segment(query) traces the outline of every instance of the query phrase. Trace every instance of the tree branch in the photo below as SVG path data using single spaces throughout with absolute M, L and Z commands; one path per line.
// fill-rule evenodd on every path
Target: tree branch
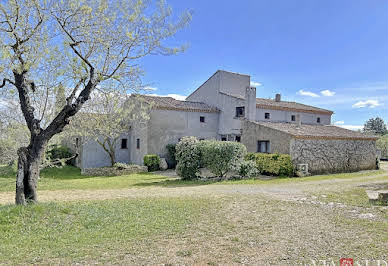
M 4 78 L 2 82 L 2 84 L 0 84 L 0 88 L 2 88 L 6 85 L 6 81 L 7 82 L 15 86 L 15 82 L 14 82 L 7 78 Z
M 34 136 L 38 135 L 41 131 L 40 125 L 40 121 L 34 118 L 34 109 L 30 101 L 30 98 L 27 91 L 27 85 L 25 82 L 25 74 L 24 72 L 20 73 L 20 74 L 15 71 L 14 70 L 15 83 L 15 87 L 16 87 L 18 91 L 20 104 L 25 120 L 30 131 L 32 136 Z

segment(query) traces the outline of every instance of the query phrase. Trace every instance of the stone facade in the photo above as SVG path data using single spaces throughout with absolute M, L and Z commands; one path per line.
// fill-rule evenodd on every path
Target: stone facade
M 324 139 L 301 139 L 293 138 L 290 143 L 290 154 L 294 164 L 308 164 L 309 172 L 313 174 L 345 172 L 364 170 L 376 169 L 376 140 L 354 140 L 350 139 L 346 140 Z
M 81 174 L 85 176 L 113 176 L 128 175 L 136 173 L 148 172 L 147 166 L 131 165 L 126 168 L 122 169 L 120 169 L 113 167 L 90 168 L 84 168 L 81 170 Z
M 298 126 L 290 123 L 273 123 L 253 122 L 245 120 L 243 123 L 242 143 L 247 147 L 248 152 L 258 152 L 257 141 L 269 141 L 270 153 L 277 153 L 290 154 L 294 165 L 303 164 L 307 164 L 309 173 L 313 174 L 346 172 L 365 170 L 376 169 L 376 158 L 377 154 L 376 145 L 376 139 L 372 136 L 366 136 L 360 133 L 332 126 L 320 126 L 302 125 Z

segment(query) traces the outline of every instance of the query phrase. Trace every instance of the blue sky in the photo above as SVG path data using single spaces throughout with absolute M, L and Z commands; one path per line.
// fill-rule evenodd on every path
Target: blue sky
M 158 89 L 152 93 L 162 95 L 173 94 L 188 95 L 219 69 L 242 73 L 251 75 L 251 80 L 261 84 L 257 89 L 257 97 L 273 97 L 275 93 L 281 93 L 284 100 L 296 101 L 321 107 L 335 111 L 332 122 L 355 129 L 371 117 L 379 116 L 388 121 L 388 1 L 372 0 L 297 0 L 243 0 L 239 1 L 219 0 L 200 0 L 192 1 L 168 0 L 176 15 L 185 10 L 192 10 L 194 14 L 190 26 L 177 34 L 169 43 L 189 43 L 189 48 L 185 53 L 174 56 L 151 56 L 141 60 L 146 73 L 143 81 Z

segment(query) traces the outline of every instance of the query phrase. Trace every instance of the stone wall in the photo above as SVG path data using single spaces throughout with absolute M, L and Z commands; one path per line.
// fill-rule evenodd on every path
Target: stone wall
M 307 163 L 309 168 L 309 172 L 313 174 L 344 172 L 349 172 L 363 170 L 376 169 L 376 142 L 373 140 L 339 140 L 317 139 L 296 139 L 292 138 L 290 145 L 290 154 L 294 164 L 298 164 Z
M 113 176 L 128 175 L 136 173 L 147 172 L 148 170 L 146 166 L 132 165 L 131 165 L 127 167 L 129 167 L 130 168 L 120 169 L 113 167 L 90 168 L 87 168 L 81 169 L 81 175 L 88 176 Z

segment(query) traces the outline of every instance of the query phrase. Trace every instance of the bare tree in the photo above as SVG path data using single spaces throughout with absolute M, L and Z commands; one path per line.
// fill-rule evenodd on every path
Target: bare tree
M 70 125 L 66 130 L 66 135 L 71 138 L 81 137 L 84 144 L 93 141 L 100 145 L 109 157 L 112 167 L 116 162 L 116 149 L 119 141 L 123 134 L 128 133 L 134 125 L 140 122 L 146 123 L 149 120 L 150 112 L 152 105 L 143 101 L 141 97 L 122 95 L 112 92 L 103 93 L 94 93 L 89 101 L 84 106 L 80 112 L 72 119 Z
M 48 142 L 52 137 L 61 132 L 71 119 L 83 106 L 97 86 L 103 87 L 107 85 L 124 90 L 132 89 L 142 73 L 138 59 L 151 54 L 171 55 L 183 51 L 184 46 L 171 48 L 164 46 L 163 41 L 172 36 L 190 21 L 190 14 L 185 14 L 175 23 L 171 22 L 171 10 L 162 0 L 155 5 L 152 1 L 130 0 L 126 1 L 116 0 L 10 0 L 0 3 L 0 89 L 7 93 L 7 98 L 18 101 L 31 137 L 28 146 L 20 148 L 18 152 L 18 170 L 16 184 L 16 204 L 24 204 L 37 201 L 37 182 L 39 175 L 39 166 Z M 50 120 L 47 115 L 48 103 L 55 87 L 60 84 L 66 88 L 66 105 Z

